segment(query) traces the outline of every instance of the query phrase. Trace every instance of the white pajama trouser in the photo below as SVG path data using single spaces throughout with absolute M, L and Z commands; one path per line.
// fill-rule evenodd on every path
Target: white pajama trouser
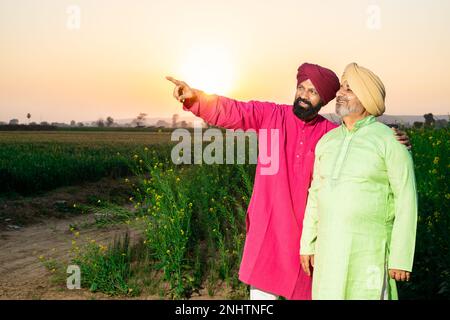
M 278 300 L 278 296 L 263 291 L 251 286 L 250 289 L 250 300 Z

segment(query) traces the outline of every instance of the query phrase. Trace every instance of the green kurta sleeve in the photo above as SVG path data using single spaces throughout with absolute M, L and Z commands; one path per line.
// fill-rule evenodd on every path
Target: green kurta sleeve
M 307 204 L 305 212 L 303 223 L 303 227 L 300 246 L 300 254 L 305 255 L 311 255 L 315 254 L 315 244 L 317 237 L 317 224 L 318 220 L 317 201 L 317 194 L 319 187 L 320 181 L 318 169 L 319 165 L 319 157 L 317 154 L 317 150 L 319 146 L 320 141 L 316 148 L 316 156 L 314 165 L 313 178 L 311 185 L 309 189 Z
M 386 145 L 386 164 L 389 181 L 393 193 L 394 203 L 394 220 L 391 238 L 389 259 L 388 264 L 388 269 L 397 269 L 411 272 L 412 270 L 415 247 L 416 232 L 417 224 L 417 197 L 414 170 L 412 157 L 405 147 L 399 143 L 394 139 L 389 139 Z

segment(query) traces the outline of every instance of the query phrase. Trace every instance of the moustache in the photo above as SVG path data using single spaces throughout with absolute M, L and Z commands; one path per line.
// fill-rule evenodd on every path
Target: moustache
M 303 99 L 299 97 L 299 98 L 296 99 L 294 103 L 294 106 L 298 108 L 303 106 L 300 106 L 300 103 L 304 103 L 305 104 L 310 108 L 314 107 L 313 106 L 311 102 L 307 100 Z
M 320 102 L 316 107 L 313 106 L 311 102 L 308 101 L 301 98 L 297 98 L 294 102 L 293 107 L 293 111 L 296 116 L 300 119 L 306 121 L 308 121 L 317 115 L 317 114 L 320 110 L 322 106 Z M 307 108 L 300 106 L 301 101 L 302 102 L 310 107 Z
M 336 100 L 337 104 L 340 104 L 348 102 L 348 99 L 342 97 L 338 97 Z

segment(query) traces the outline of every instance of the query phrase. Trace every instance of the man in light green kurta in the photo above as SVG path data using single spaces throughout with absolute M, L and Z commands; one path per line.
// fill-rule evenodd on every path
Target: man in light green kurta
M 417 200 L 412 158 L 406 147 L 398 143 L 390 128 L 375 119 L 385 111 L 385 89 L 380 79 L 372 72 L 353 63 L 345 69 L 337 96 L 336 113 L 342 117 L 343 125 L 325 134 L 316 146 L 314 174 L 304 219 L 300 249 L 302 268 L 313 277 L 312 299 L 398 299 L 395 281 L 408 281 L 412 270 L 415 242 L 417 218 Z

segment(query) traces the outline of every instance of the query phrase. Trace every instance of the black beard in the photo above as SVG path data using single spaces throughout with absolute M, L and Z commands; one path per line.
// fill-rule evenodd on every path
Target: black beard
M 294 101 L 293 108 L 293 113 L 300 119 L 307 122 L 315 118 L 322 106 L 322 103 L 320 103 L 315 107 L 314 108 L 310 102 L 299 97 Z M 300 102 L 302 102 L 308 105 L 308 108 L 304 108 L 300 106 Z

